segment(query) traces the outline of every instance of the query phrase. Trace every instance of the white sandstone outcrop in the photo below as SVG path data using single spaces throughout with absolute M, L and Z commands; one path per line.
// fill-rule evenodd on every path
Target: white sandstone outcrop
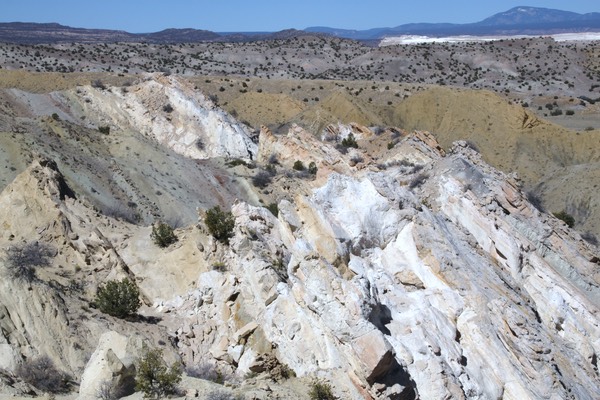
M 141 341 L 132 343 L 127 337 L 116 332 L 112 331 L 104 333 L 100 338 L 98 345 L 87 364 L 80 383 L 79 394 L 80 399 L 97 399 L 103 389 L 109 392 L 117 393 L 119 389 L 133 386 L 135 377 L 135 357 L 139 356 L 141 345 Z
M 317 377 L 330 381 L 338 397 L 346 399 L 491 399 L 594 398 L 600 390 L 598 364 L 600 349 L 600 281 L 598 249 L 589 245 L 557 219 L 533 209 L 520 190 L 518 179 L 490 168 L 478 154 L 459 141 L 447 155 L 426 131 L 403 135 L 392 149 L 368 145 L 379 136 L 361 135 L 356 153 L 340 154 L 332 143 L 322 142 L 296 125 L 287 136 L 275 136 L 263 128 L 258 159 L 265 161 L 273 153 L 287 169 L 298 159 L 315 162 L 319 169 L 315 178 L 291 175 L 278 178 L 269 189 L 281 196 L 277 217 L 267 209 L 240 201 L 231 208 L 236 220 L 235 234 L 227 246 L 211 238 L 202 224 L 177 230 L 180 241 L 163 250 L 152 245 L 150 229 L 102 217 L 81 199 L 75 200 L 54 164 L 46 160 L 35 162 L 0 194 L 1 248 L 36 240 L 55 246 L 51 266 L 37 270 L 39 282 L 23 283 L 6 278 L 6 260 L 2 258 L 2 289 L 0 293 L 0 367 L 11 371 L 30 356 L 47 355 L 62 369 L 80 377 L 80 397 L 93 398 L 105 380 L 115 385 L 133 375 L 133 362 L 143 341 L 177 351 L 185 366 L 213 365 L 241 380 L 250 372 L 271 372 L 285 364 L 302 379 Z M 160 76 L 119 94 L 88 89 L 93 104 L 121 125 L 130 118 L 164 143 L 188 143 L 185 132 L 168 131 L 179 116 L 153 118 L 140 112 L 142 101 L 155 101 L 154 112 L 166 97 L 175 109 L 198 113 L 197 100 L 173 78 Z M 146 302 L 139 321 L 120 321 L 88 308 L 98 283 L 127 276 L 136 281 Z M 211 155 L 255 154 L 245 136 L 229 130 L 215 115 L 219 135 L 239 135 L 233 142 L 216 140 Z M 361 163 L 350 163 L 351 156 L 364 154 Z M 227 154 L 214 149 L 228 147 Z M 258 398 L 268 398 L 267 389 Z
M 216 106 L 200 92 L 196 90 L 189 84 L 173 76 L 152 75 L 145 80 L 124 90 L 113 88 L 105 90 L 91 87 L 84 87 L 72 92 L 66 101 L 77 101 L 81 109 L 81 113 L 98 126 L 107 126 L 119 130 L 128 129 L 135 130 L 154 138 L 159 143 L 173 149 L 177 153 L 193 158 L 200 159 L 218 157 L 256 159 L 257 145 L 252 141 L 250 129 Z
M 183 350 L 195 361 L 209 354 L 234 365 L 244 374 L 261 352 L 270 351 L 300 375 L 321 374 L 330 378 L 344 398 L 364 398 L 366 389 L 372 397 L 391 398 L 504 398 L 511 399 L 561 397 L 592 398 L 598 389 L 597 355 L 599 350 L 598 277 L 589 248 L 557 221 L 534 210 L 525 200 L 514 179 L 490 168 L 471 150 L 460 144 L 446 157 L 428 134 L 419 133 L 404 140 L 412 147 L 408 155 L 423 162 L 423 185 L 407 185 L 418 174 L 400 165 L 382 172 L 361 170 L 357 175 L 331 173 L 323 185 L 291 202 L 283 202 L 278 220 L 264 210 L 239 203 L 234 209 L 240 231 L 233 240 L 225 271 L 200 274 L 197 288 L 185 301 L 166 308 L 179 314 L 194 335 L 178 333 Z M 249 324 L 257 327 L 241 342 L 236 331 Z M 276 274 L 277 257 L 285 261 L 287 277 Z M 213 347 L 202 350 L 205 342 Z M 202 301 L 210 293 L 210 302 Z

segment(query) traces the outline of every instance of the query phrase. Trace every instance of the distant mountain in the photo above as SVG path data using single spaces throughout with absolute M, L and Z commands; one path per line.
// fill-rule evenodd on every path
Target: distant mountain
M 320 36 L 326 34 L 293 29 L 284 30 L 277 32 L 236 32 L 218 33 L 210 31 L 189 28 L 185 29 L 166 29 L 158 32 L 148 33 L 129 33 L 124 31 L 96 29 L 75 28 L 54 23 L 32 23 L 14 22 L 12 23 L 0 23 L 0 42 L 21 44 L 62 43 L 76 42 L 81 43 L 141 42 L 154 43 L 188 43 L 218 41 L 225 42 L 246 42 L 260 40 L 286 39 L 294 37 L 313 36 Z
M 263 40 L 281 40 L 301 37 L 332 36 L 323 32 L 311 32 L 303 30 L 289 29 L 278 31 L 279 32 L 234 32 L 220 33 L 220 41 L 235 42 L 243 42 Z
M 303 31 L 314 33 L 321 33 L 342 38 L 345 38 L 358 40 L 377 39 L 383 37 L 387 35 L 391 28 L 377 28 L 366 30 L 357 30 L 341 29 L 325 27 L 309 27 Z
M 108 42 L 184 43 L 212 41 L 231 42 L 244 42 L 248 41 L 282 39 L 305 36 L 324 35 L 358 40 L 377 41 L 385 37 L 405 35 L 443 36 L 452 35 L 518 35 L 522 34 L 539 35 L 562 33 L 600 31 L 600 13 L 591 13 L 583 14 L 546 8 L 526 7 L 514 7 L 506 12 L 496 14 L 479 22 L 466 24 L 436 23 L 413 23 L 388 28 L 384 27 L 365 30 L 354 30 L 325 27 L 312 27 L 301 30 L 290 29 L 277 32 L 236 32 L 220 33 L 196 29 L 168 29 L 158 32 L 137 34 L 116 30 L 75 28 L 53 23 L 26 23 L 20 22 L 0 23 L 0 42 L 38 44 L 36 43 L 90 42 L 95 43 Z
M 146 41 L 157 42 L 191 42 L 212 41 L 220 38 L 223 36 L 211 31 L 194 29 L 188 28 L 190 29 L 168 29 L 158 32 L 133 36 L 137 38 L 142 38 Z
M 74 28 L 54 23 L 32 23 L 15 22 L 11 23 L 0 23 L 0 42 L 17 43 L 45 43 L 68 42 L 125 42 L 135 40 L 136 35 L 124 31 L 95 29 Z
M 499 26 L 526 25 L 550 23 L 560 23 L 568 21 L 577 21 L 581 20 L 583 15 L 573 12 L 545 8 L 527 7 L 515 7 L 505 12 L 498 13 L 477 23 L 478 26 Z
M 594 31 L 600 31 L 600 13 L 593 13 L 581 14 L 553 9 L 521 6 L 494 15 L 479 22 L 466 24 L 434 23 L 416 23 L 406 24 L 391 28 L 375 28 L 367 30 L 348 30 L 325 27 L 309 27 L 305 31 L 314 32 L 322 32 L 335 36 L 359 40 L 367 40 L 380 39 L 387 36 L 412 35 L 438 36 L 455 35 L 472 35 L 479 36 L 486 35 L 511 34 L 515 35 L 526 34 L 549 34 Z
M 426 34 L 431 31 L 451 30 L 459 25 L 447 23 L 415 23 L 413 24 L 407 24 L 392 28 L 374 28 L 366 30 L 349 30 L 325 27 L 309 27 L 304 30 L 308 32 L 319 33 L 324 33 L 333 36 L 350 39 L 359 40 L 374 40 L 383 38 L 387 36 L 394 36 L 400 34 Z

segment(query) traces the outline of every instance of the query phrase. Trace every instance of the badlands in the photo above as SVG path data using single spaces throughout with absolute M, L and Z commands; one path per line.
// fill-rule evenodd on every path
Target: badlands
M 269 76 L 267 60 L 256 77 L 250 72 L 197 75 L 178 71 L 146 72 L 135 59 L 138 71 L 106 71 L 38 72 L 9 68 L 0 71 L 0 285 L 0 398 L 50 396 L 87 399 L 142 398 L 134 383 L 146 348 L 160 349 L 166 363 L 179 365 L 184 375 L 174 397 L 217 399 L 311 399 L 316 384 L 327 386 L 338 399 L 595 399 L 600 391 L 598 359 L 600 352 L 600 256 L 596 238 L 600 233 L 597 112 L 592 87 L 597 71 L 569 83 L 538 80 L 532 90 L 507 77 L 498 88 L 471 87 L 489 79 L 453 83 L 385 81 L 385 68 L 360 79 L 343 80 L 366 66 L 328 76 L 302 76 L 301 63 L 293 77 Z M 108 282 L 128 278 L 140 291 L 141 308 L 125 319 L 107 315 L 97 305 L 97 292 Z M 58 393 L 46 394 L 23 372 L 40 360 L 63 381 Z M 216 206 L 233 215 L 235 225 L 227 242 L 213 237 L 206 212 Z M 594 45 L 555 44 L 543 39 L 531 51 L 552 45 L 559 54 L 594 53 Z M 160 221 L 172 227 L 178 240 L 164 248 L 156 245 L 151 232 Z M 361 58 L 402 48 L 366 49 L 353 42 L 335 39 L 341 52 L 351 48 Z M 35 248 L 39 257 L 15 274 L 15 252 Z M 49 53 L 51 47 L 3 46 L 4 54 Z M 504 76 L 496 61 L 476 74 Z M 322 39 L 303 38 L 304 51 L 320 51 L 305 43 L 322 43 Z M 576 74 L 580 65 L 597 68 L 580 60 L 562 72 Z M 574 116 L 551 116 L 550 109 L 573 110 Z M 527 46 L 518 40 L 493 47 Z M 562 210 L 574 220 L 553 216 Z M 221 65 L 241 62 L 233 56 Z M 488 48 L 487 60 L 497 56 Z

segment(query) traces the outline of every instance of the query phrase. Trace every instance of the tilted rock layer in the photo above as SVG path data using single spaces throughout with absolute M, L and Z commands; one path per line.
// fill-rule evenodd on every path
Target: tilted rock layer
M 198 362 L 208 356 L 233 364 L 241 372 L 252 370 L 260 353 L 270 351 L 300 375 L 321 374 L 330 378 L 344 398 L 508 398 L 593 398 L 599 389 L 597 362 L 600 332 L 598 313 L 600 295 L 597 251 L 553 217 L 540 213 L 526 201 L 514 176 L 507 176 L 487 166 L 476 152 L 459 142 L 450 155 L 443 155 L 427 133 L 408 135 L 393 157 L 420 161 L 417 168 L 397 161 L 383 170 L 372 165 L 359 170 L 338 165 L 346 174 L 332 172 L 308 194 L 300 194 L 281 201 L 278 219 L 265 210 L 240 203 L 233 208 L 239 230 L 224 256 L 227 272 L 212 271 L 200 274 L 195 290 L 159 307 L 179 315 L 183 322 L 177 333 L 184 359 Z
M 76 377 L 82 399 L 94 397 L 102 383 L 130 379 L 142 341 L 166 348 L 171 361 L 179 357 L 186 367 L 211 364 L 242 379 L 249 373 L 279 370 L 286 364 L 301 379 L 315 376 L 330 381 L 337 396 L 347 399 L 499 399 L 594 398 L 600 389 L 597 357 L 600 351 L 600 276 L 598 251 L 558 220 L 531 207 L 521 191 L 519 180 L 490 167 L 463 142 L 458 142 L 447 155 L 428 132 L 408 133 L 394 130 L 373 134 L 367 127 L 327 127 L 341 137 L 353 132 L 359 147 L 339 153 L 333 142 L 321 141 L 295 125 L 285 137 L 262 130 L 258 150 L 246 141 L 246 150 L 266 163 L 274 153 L 279 161 L 271 184 L 259 194 L 278 198 L 278 216 L 257 204 L 239 201 L 231 208 L 237 224 L 228 245 L 213 239 L 202 222 L 176 231 L 179 241 L 163 250 L 153 245 L 149 229 L 99 215 L 67 187 L 55 165 L 47 160 L 37 161 L 0 194 L 1 248 L 34 240 L 52 244 L 56 251 L 50 267 L 40 270 L 32 283 L 13 282 L 6 272 L 7 259 L 2 260 L 3 289 L 0 295 L 0 367 L 12 371 L 26 359 L 45 354 Z M 87 307 L 99 283 L 127 276 L 136 281 L 143 296 L 145 318 L 135 322 L 115 320 Z M 316 174 L 294 172 L 291 167 L 296 159 L 318 166 Z M 82 282 L 84 288 L 68 289 L 70 280 Z M 270 398 L 266 392 L 253 397 Z

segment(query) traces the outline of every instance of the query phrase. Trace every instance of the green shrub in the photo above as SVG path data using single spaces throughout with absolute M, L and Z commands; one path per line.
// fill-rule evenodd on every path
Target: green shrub
M 563 210 L 559 212 L 553 213 L 554 216 L 559 219 L 566 223 L 569 228 L 573 228 L 574 224 L 575 226 L 575 221 L 574 217 Z
M 358 148 L 358 145 L 353 134 L 351 133 L 344 139 L 343 139 L 341 143 L 343 147 L 345 147 L 350 148 L 348 147 L 354 148 Z
M 312 400 L 334 400 L 337 398 L 333 394 L 333 392 L 330 384 L 322 381 L 315 380 L 311 385 L 311 388 L 309 392 L 309 398 Z
M 241 165 L 250 168 L 250 165 L 245 161 L 241 159 L 237 158 L 231 160 L 226 163 L 229 167 L 235 167 Z
M 143 354 L 136 364 L 136 390 L 142 391 L 145 398 L 159 399 L 168 395 L 176 394 L 177 390 L 177 385 L 181 380 L 182 371 L 178 363 L 174 364 L 169 367 L 162 357 L 162 350 L 158 349 L 150 349 L 144 345 L 143 350 Z
M 58 114 L 57 113 L 53 113 L 51 116 L 54 121 L 60 121 L 60 118 Z
M 318 169 L 315 162 L 313 161 L 309 163 L 308 170 L 310 174 L 315 175 L 317 174 Z
M 231 237 L 233 237 L 233 230 L 235 226 L 235 220 L 231 212 L 223 212 L 218 205 L 206 211 L 205 223 L 211 235 L 216 239 L 224 244 L 228 244 Z
M 125 318 L 136 313 L 141 304 L 139 297 L 139 291 L 135 283 L 126 278 L 120 281 L 110 281 L 99 287 L 93 304 L 102 312 L 118 318 Z
M 110 132 L 110 127 L 108 126 L 102 126 L 98 128 L 98 130 L 100 133 L 108 135 Z
M 212 269 L 220 272 L 224 272 L 227 271 L 227 267 L 225 263 L 221 262 L 216 262 L 212 264 Z
M 301 160 L 296 160 L 293 165 L 293 169 L 299 171 L 301 171 L 305 170 L 305 167 Z
M 270 203 L 266 208 L 275 216 L 277 217 L 279 212 L 278 208 L 278 204 L 276 203 Z
M 157 225 L 153 225 L 152 228 L 151 238 L 156 245 L 162 248 L 168 247 L 170 245 L 176 242 L 178 239 L 174 232 L 173 228 L 169 225 L 160 221 Z

